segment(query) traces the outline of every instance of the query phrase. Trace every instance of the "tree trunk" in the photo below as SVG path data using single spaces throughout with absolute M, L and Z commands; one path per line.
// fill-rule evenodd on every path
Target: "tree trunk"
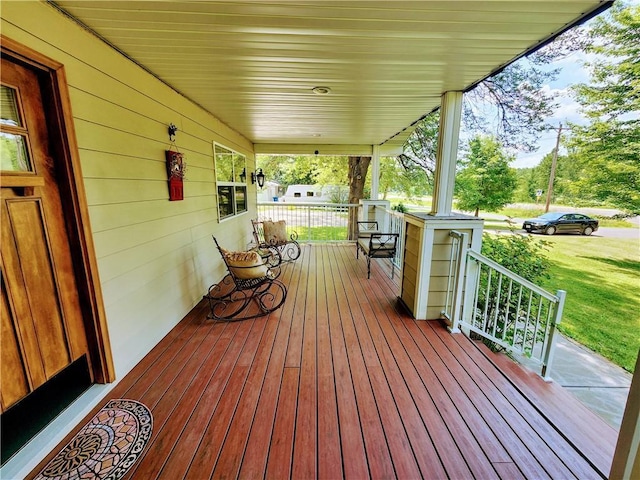
M 479 208 L 476 208 L 475 211 L 474 216 L 477 217 L 478 217 L 479 213 Z
M 365 181 L 371 159 L 372 157 L 348 156 L 349 167 L 348 171 L 349 189 L 349 204 L 357 204 L 363 198 Z M 350 209 L 348 223 L 348 239 L 353 240 L 357 239 L 357 231 L 358 209 Z

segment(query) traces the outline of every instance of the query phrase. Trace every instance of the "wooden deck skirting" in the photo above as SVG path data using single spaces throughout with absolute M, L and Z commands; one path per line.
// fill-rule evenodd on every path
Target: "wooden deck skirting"
M 301 258 L 287 266 L 281 278 L 290 292 L 282 308 L 266 317 L 234 323 L 213 323 L 207 319 L 207 305 L 200 303 L 109 393 L 109 398 L 132 398 L 147 404 L 154 416 L 154 432 L 147 451 L 125 478 L 155 479 L 260 478 L 328 479 L 349 478 L 507 479 L 532 478 L 577 479 L 607 478 L 617 433 L 564 391 L 481 349 L 461 334 L 452 335 L 437 322 L 413 320 L 398 307 L 398 286 L 387 277 L 378 261 L 373 264 L 371 279 L 367 281 L 366 262 L 356 261 L 354 246 L 303 245 Z

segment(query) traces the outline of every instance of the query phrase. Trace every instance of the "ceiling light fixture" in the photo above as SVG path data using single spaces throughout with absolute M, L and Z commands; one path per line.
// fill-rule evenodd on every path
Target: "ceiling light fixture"
M 331 91 L 332 90 L 328 87 L 324 86 L 317 86 L 312 89 L 313 93 L 314 93 L 318 95 L 326 95 L 330 93 Z

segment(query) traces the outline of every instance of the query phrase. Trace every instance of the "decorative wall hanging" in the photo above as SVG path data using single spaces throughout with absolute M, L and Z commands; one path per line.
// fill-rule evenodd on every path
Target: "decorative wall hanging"
M 186 162 L 184 162 L 184 155 L 178 151 L 178 149 L 175 143 L 175 136 L 178 129 L 172 122 L 168 128 L 169 138 L 172 146 L 175 150 L 170 149 L 165 151 L 166 158 L 169 192 L 169 200 L 172 201 L 183 200 L 184 194 L 183 182 L 186 169 Z

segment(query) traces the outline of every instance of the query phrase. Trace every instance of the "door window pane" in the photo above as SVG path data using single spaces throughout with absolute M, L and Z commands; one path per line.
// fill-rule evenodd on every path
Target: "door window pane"
M 0 170 L 14 172 L 19 172 L 32 171 L 28 151 L 28 132 L 23 126 L 20 116 L 18 105 L 17 91 L 9 86 L 2 85 L 0 89 L 0 130 Z
M 0 123 L 3 125 L 22 126 L 18 110 L 16 93 L 15 89 L 2 85 L 0 92 Z
M 31 171 L 30 163 L 28 153 L 26 146 L 26 141 L 25 136 L 3 132 L 0 132 L 0 170 L 5 171 L 22 172 Z

